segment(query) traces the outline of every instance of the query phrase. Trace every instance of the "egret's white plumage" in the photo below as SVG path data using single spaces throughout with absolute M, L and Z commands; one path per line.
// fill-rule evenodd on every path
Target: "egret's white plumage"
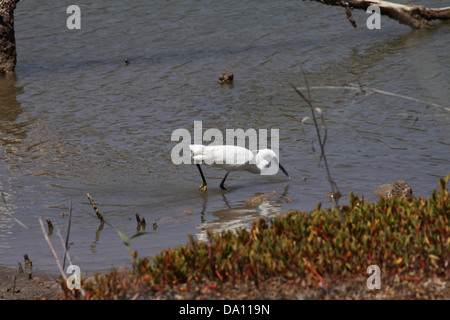
M 227 171 L 220 185 L 221 188 L 225 190 L 224 183 L 230 172 L 235 171 L 247 171 L 255 174 L 265 172 L 263 171 L 270 167 L 272 161 L 282 170 L 285 175 L 289 177 L 288 173 L 279 163 L 278 158 L 274 151 L 267 149 L 260 150 L 256 155 L 251 151 L 245 148 L 237 146 L 228 146 L 214 145 L 210 146 L 198 145 L 189 145 L 193 155 L 192 158 L 197 161 L 202 161 L 206 164 L 223 168 Z M 196 163 L 202 177 L 203 183 L 200 187 L 201 190 L 206 190 L 207 184 L 199 163 Z

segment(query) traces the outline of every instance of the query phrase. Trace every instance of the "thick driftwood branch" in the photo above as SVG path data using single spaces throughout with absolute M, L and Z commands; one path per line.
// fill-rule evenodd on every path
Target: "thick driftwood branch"
M 450 20 L 450 7 L 438 8 L 430 8 L 420 5 L 409 5 L 397 4 L 392 2 L 376 0 L 314 0 L 324 4 L 341 6 L 345 8 L 347 17 L 354 27 L 356 25 L 352 17 L 349 8 L 367 10 L 368 6 L 375 5 L 380 8 L 380 13 L 398 21 L 399 23 L 404 24 L 416 29 L 429 28 L 436 26 L 430 21 L 435 20 Z
M 5 72 L 10 72 L 14 71 L 16 63 L 16 50 L 14 30 L 14 10 L 16 7 L 16 5 L 19 0 L 0 0 L 0 73 Z

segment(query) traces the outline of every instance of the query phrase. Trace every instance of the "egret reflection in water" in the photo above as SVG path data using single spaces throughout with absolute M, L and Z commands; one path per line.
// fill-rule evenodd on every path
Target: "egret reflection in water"
M 242 205 L 231 206 L 225 193 L 222 193 L 222 199 L 227 209 L 217 210 L 210 214 L 214 217 L 214 221 L 205 222 L 203 221 L 196 227 L 202 230 L 197 233 L 197 238 L 201 241 L 207 241 L 207 232 L 209 231 L 213 233 L 231 230 L 235 230 L 239 228 L 244 229 L 250 229 L 253 220 L 259 217 L 269 218 L 269 219 L 281 213 L 281 203 L 286 201 L 286 197 L 289 190 L 289 184 L 283 188 L 283 192 L 280 196 L 274 191 L 267 193 L 258 193 L 244 201 Z M 204 216 L 205 212 L 202 212 L 202 216 Z M 204 206 L 204 210 L 206 210 L 206 206 Z

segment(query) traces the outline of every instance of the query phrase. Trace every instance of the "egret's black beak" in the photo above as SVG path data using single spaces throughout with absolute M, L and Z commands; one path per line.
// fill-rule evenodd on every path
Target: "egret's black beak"
M 280 163 L 279 166 L 279 167 L 286 176 L 290 179 L 290 177 L 288 173 L 285 169 Z

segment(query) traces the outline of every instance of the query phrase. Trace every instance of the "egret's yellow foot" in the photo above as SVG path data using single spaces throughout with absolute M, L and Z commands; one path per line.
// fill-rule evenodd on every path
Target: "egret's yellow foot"
M 208 190 L 207 189 L 207 185 L 206 184 L 202 184 L 199 188 L 199 190 L 204 191 Z

